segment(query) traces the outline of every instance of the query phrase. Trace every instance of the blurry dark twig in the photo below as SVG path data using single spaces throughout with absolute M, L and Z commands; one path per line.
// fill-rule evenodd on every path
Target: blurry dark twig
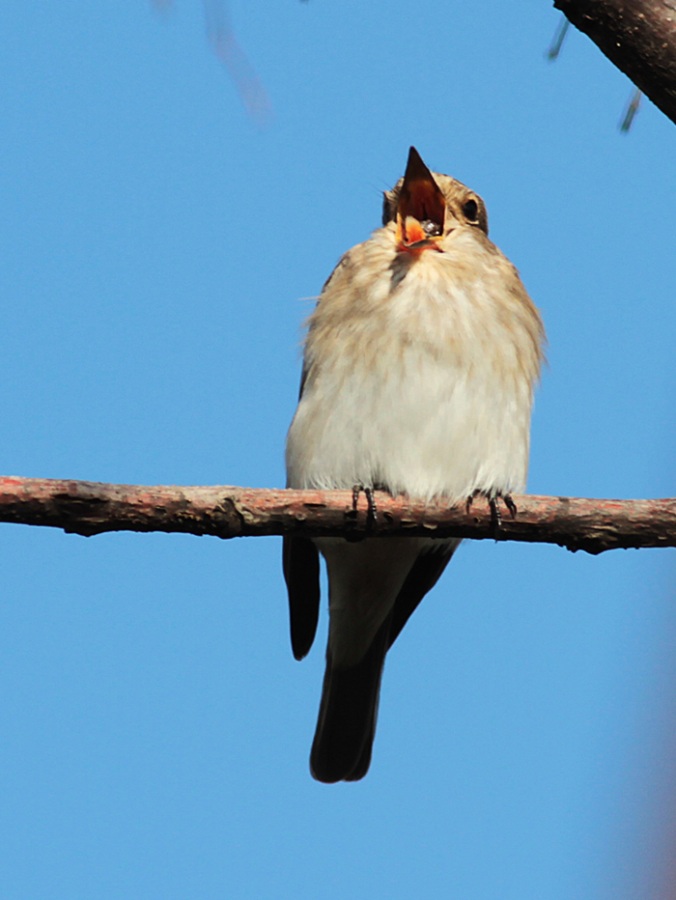
M 570 21 L 564 16 L 562 16 L 556 31 L 546 55 L 548 60 L 553 61 L 557 59 L 559 55 L 564 41 L 570 25 Z M 630 102 L 625 111 L 620 126 L 621 132 L 626 133 L 630 130 L 633 121 L 638 111 L 641 97 L 641 91 L 637 88 L 632 95 Z
M 569 20 L 564 16 L 562 16 L 558 25 L 555 33 L 546 55 L 547 59 L 552 61 L 558 58 L 560 52 L 568 30 L 570 25 Z
M 207 36 L 215 55 L 225 67 L 237 90 L 249 114 L 262 125 L 266 123 L 271 113 L 271 104 L 262 83 L 237 40 L 223 0 L 204 0 L 204 6 Z
M 235 36 L 224 0 L 203 0 L 203 4 L 207 38 L 216 56 L 225 67 L 249 115 L 262 125 L 267 122 L 271 114 L 271 105 L 267 94 L 260 80 Z M 172 4 L 172 0 L 151 0 L 153 6 L 160 12 L 167 12 Z
M 620 124 L 620 131 L 626 133 L 630 130 L 633 121 L 639 109 L 642 93 L 640 89 L 636 88 L 628 105 Z

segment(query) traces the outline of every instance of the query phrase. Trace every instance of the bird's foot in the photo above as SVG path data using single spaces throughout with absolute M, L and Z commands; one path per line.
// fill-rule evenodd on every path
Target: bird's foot
M 502 524 L 502 518 L 499 505 L 499 500 L 502 499 L 513 520 L 516 516 L 517 512 L 517 507 L 509 493 L 495 492 L 489 492 L 477 489 L 467 498 L 466 505 L 466 512 L 469 514 L 475 498 L 480 495 L 487 500 L 491 515 L 491 526 L 495 538 L 498 539 L 500 528 Z
M 352 513 L 356 516 L 358 509 L 358 502 L 360 493 L 364 492 L 367 502 L 367 525 L 372 525 L 376 523 L 377 519 L 377 508 L 374 495 L 374 491 L 372 487 L 363 485 L 362 483 L 358 483 L 353 486 L 352 493 Z
M 346 515 L 353 527 L 357 525 L 358 517 L 358 506 L 359 496 L 362 491 L 365 494 L 367 502 L 366 531 L 368 532 L 375 524 L 377 520 L 377 509 L 374 496 L 374 488 L 358 483 L 352 487 L 352 504 L 350 509 L 346 511 Z M 351 541 L 359 541 L 363 540 L 365 536 L 364 531 L 360 530 L 352 533 L 351 528 L 345 536 L 346 540 Z

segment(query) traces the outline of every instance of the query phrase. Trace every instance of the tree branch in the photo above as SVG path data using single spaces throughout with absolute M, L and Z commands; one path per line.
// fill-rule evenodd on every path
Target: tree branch
M 379 492 L 375 494 L 378 512 L 375 524 L 367 520 L 365 500 L 355 515 L 352 509 L 352 492 L 255 489 L 226 486 L 193 487 L 121 485 L 69 480 L 0 477 L 0 522 L 56 527 L 85 536 L 114 531 L 170 532 L 217 536 L 221 538 L 274 535 L 342 536 L 356 540 L 364 536 L 408 535 L 440 538 L 457 537 L 550 543 L 595 554 L 609 549 L 676 546 L 676 498 L 655 500 L 601 500 L 523 495 L 513 497 L 519 511 L 513 519 L 505 507 L 499 527 L 493 520 L 487 501 L 477 497 L 468 513 L 465 503 L 451 507 L 438 502 L 427 505 Z
M 605 55 L 641 89 L 666 116 L 676 123 L 676 0 L 554 0 L 554 6 L 562 11 L 573 25 L 592 39 Z

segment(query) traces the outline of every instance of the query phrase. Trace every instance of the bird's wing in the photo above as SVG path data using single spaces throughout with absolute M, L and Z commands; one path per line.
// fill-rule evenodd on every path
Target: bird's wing
M 306 656 L 310 649 L 314 640 L 318 621 L 320 597 L 319 566 L 319 554 L 313 543 L 307 538 L 285 536 L 283 540 L 283 572 L 287 587 L 289 604 L 291 641 L 293 654 L 298 661 Z M 302 397 L 308 371 L 304 365 L 302 372 L 299 393 L 299 402 Z
M 311 540 L 303 537 L 283 537 L 283 570 L 288 592 L 292 651 L 297 660 L 302 659 L 310 650 L 316 633 L 319 611 L 320 592 L 319 571 L 319 554 Z
M 393 609 L 389 632 L 389 639 L 388 648 L 391 647 L 406 623 L 426 593 L 430 591 L 440 577 L 451 558 L 460 541 L 439 541 L 439 545 L 422 551 L 415 560 L 397 596 Z

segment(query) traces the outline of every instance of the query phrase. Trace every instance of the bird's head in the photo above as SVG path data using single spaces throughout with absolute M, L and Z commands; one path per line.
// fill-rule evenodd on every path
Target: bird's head
M 488 230 L 486 209 L 482 199 L 463 184 L 447 175 L 430 172 L 415 148 L 411 146 L 404 177 L 389 191 L 384 193 L 383 214 L 383 226 L 395 221 L 397 250 L 417 256 L 430 249 L 443 252 L 442 242 L 447 235 L 459 228 L 475 228 L 487 235 Z

